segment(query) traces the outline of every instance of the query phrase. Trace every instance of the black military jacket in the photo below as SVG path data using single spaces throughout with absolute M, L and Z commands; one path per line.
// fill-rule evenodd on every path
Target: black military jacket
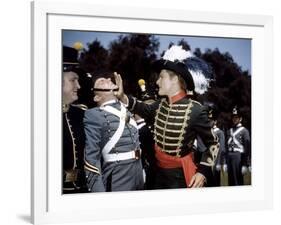
M 86 186 L 85 180 L 84 169 L 84 155 L 85 137 L 83 121 L 84 113 L 85 108 L 84 108 L 79 105 L 70 105 L 70 106 L 67 112 L 63 112 L 63 189 L 65 194 L 67 191 L 74 192 L 85 192 L 81 190 Z M 75 174 L 76 178 L 66 179 L 67 174 Z
M 218 152 L 219 146 L 217 137 L 213 132 L 211 124 L 208 118 L 206 109 L 199 103 L 186 96 L 176 102 L 171 104 L 165 99 L 160 100 L 150 105 L 138 101 L 133 97 L 128 97 L 129 101 L 128 108 L 143 117 L 145 120 L 154 124 L 154 139 L 156 144 L 167 154 L 177 157 L 182 157 L 195 150 L 192 147 L 196 137 L 199 135 L 207 149 L 203 153 L 198 164 L 198 171 L 207 177 L 210 172 L 211 166 L 213 166 Z

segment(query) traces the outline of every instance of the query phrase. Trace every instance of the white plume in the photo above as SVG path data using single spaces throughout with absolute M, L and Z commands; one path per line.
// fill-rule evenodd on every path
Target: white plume
M 187 51 L 183 49 L 181 45 L 174 45 L 169 48 L 169 49 L 165 51 L 165 53 L 163 57 L 164 60 L 168 60 L 174 62 L 176 60 L 180 61 L 181 62 L 187 58 L 191 57 L 194 55 L 190 52 L 192 51 Z
M 190 74 L 192 75 L 195 87 L 195 92 L 201 95 L 202 94 L 203 94 L 208 90 L 209 86 L 210 79 L 207 79 L 202 72 L 198 71 L 189 70 Z

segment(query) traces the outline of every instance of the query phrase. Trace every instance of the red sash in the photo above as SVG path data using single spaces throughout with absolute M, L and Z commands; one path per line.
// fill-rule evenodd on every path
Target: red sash
M 155 154 L 157 161 L 157 165 L 161 168 L 167 169 L 176 168 L 182 167 L 183 169 L 184 174 L 186 183 L 188 187 L 192 177 L 196 172 L 197 167 L 196 166 L 193 161 L 192 154 L 193 153 L 190 153 L 187 155 L 181 158 L 173 156 L 171 156 L 163 152 L 159 146 L 155 144 Z

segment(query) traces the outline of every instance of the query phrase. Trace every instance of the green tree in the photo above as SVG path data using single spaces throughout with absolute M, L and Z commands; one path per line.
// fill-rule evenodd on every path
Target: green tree
M 150 82 L 151 78 L 151 74 L 153 63 L 156 59 L 157 56 L 156 53 L 158 50 L 159 45 L 159 41 L 153 35 L 143 34 L 129 34 L 127 35 L 120 35 L 117 40 L 113 41 L 110 45 L 109 50 L 109 59 L 108 61 L 110 69 L 119 73 L 121 73 L 124 81 L 124 86 L 128 93 L 135 93 L 137 86 L 137 81 L 142 78 L 149 82 Z
M 81 65 L 81 66 L 86 72 L 93 73 L 93 74 L 97 72 L 98 71 L 105 69 L 108 67 L 108 52 L 100 43 L 97 39 L 91 43 L 87 43 L 88 49 L 89 50 L 83 49 L 83 50 L 80 57 Z
M 212 50 L 208 49 L 205 53 L 201 54 L 201 58 L 203 59 L 212 66 L 214 75 L 214 82 L 211 83 L 211 87 L 207 93 L 204 97 L 204 100 L 214 102 L 217 106 L 221 114 L 220 118 L 220 122 L 223 127 L 229 127 L 231 122 L 231 114 L 233 107 L 237 106 L 241 110 L 243 117 L 243 122 L 246 127 L 250 130 L 251 126 L 251 77 L 248 71 L 242 71 L 241 67 L 234 61 L 232 57 L 228 52 L 222 54 L 218 49 Z M 199 50 L 197 50 L 197 55 L 199 55 Z

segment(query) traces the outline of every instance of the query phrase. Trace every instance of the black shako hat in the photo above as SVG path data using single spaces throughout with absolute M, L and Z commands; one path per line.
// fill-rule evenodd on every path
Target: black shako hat
M 241 117 L 241 115 L 242 117 L 241 112 L 237 106 L 235 106 L 232 111 L 232 116 L 236 116 Z
M 78 74 L 83 73 L 83 72 L 79 65 L 78 58 L 78 51 L 75 49 L 71 47 L 65 46 L 63 46 L 63 72 L 68 72 L 72 71 L 77 73 Z
M 194 82 L 192 76 L 189 71 L 185 63 L 177 60 L 173 61 L 163 59 L 159 59 L 161 60 L 156 61 L 154 65 L 155 65 L 155 69 L 159 72 L 163 69 L 169 70 L 174 72 L 181 77 L 182 77 L 186 84 L 186 88 L 190 91 L 194 91 L 195 87 Z
M 212 102 L 205 102 L 202 104 L 206 107 L 208 114 L 208 118 L 212 120 L 217 120 L 219 114 L 217 106 Z

